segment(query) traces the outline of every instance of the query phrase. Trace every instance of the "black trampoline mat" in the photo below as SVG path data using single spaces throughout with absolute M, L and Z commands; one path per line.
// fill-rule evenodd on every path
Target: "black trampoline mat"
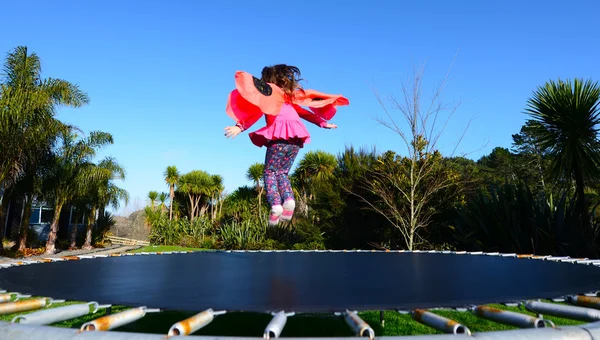
M 0 269 L 0 289 L 38 296 L 79 301 L 96 301 L 102 304 L 124 305 L 187 311 L 199 311 L 209 308 L 216 310 L 262 312 L 335 312 L 349 310 L 379 310 L 448 307 L 464 307 L 478 304 L 510 302 L 541 298 L 554 298 L 572 294 L 582 294 L 600 289 L 600 268 L 589 265 L 495 256 L 428 253 L 361 252 L 199 252 L 184 254 L 122 256 L 36 264 Z

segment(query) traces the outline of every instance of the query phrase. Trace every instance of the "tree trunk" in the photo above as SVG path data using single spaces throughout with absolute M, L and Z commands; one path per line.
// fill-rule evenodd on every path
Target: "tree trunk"
M 100 218 L 104 217 L 106 209 L 106 207 L 105 206 L 101 206 L 98 210 L 98 218 Z
M 86 233 L 86 240 L 83 246 L 82 245 L 82 249 L 86 250 L 90 250 L 93 249 L 92 244 L 92 231 L 95 220 L 96 210 L 95 208 L 92 208 L 89 215 L 87 220 Z
M 221 198 L 219 201 L 219 211 L 218 216 L 221 216 L 223 203 L 224 203 L 224 200 Z
M 27 239 L 28 231 L 30 223 L 31 210 L 33 201 L 32 195 L 25 195 L 25 200 L 24 204 L 25 204 L 23 216 L 20 225 L 19 242 L 19 246 L 18 251 L 24 251 L 27 247 Z
M 169 209 L 170 211 L 169 215 L 171 221 L 172 219 L 173 214 L 173 210 L 174 192 L 174 185 L 171 185 L 170 188 L 170 205 Z
M 258 192 L 258 213 L 261 218 L 262 218 L 262 187 Z
M 4 191 L 4 193 L 2 197 L 2 201 L 0 205 L 0 252 L 3 251 L 3 238 L 6 225 L 6 220 L 11 196 L 10 193 L 10 189 Z
M 188 195 L 190 202 L 190 221 L 194 219 L 195 211 L 194 199 L 192 195 L 190 194 L 188 194 Z
M 573 237 L 575 242 L 571 246 L 583 252 L 584 253 L 588 251 L 587 245 L 581 243 L 588 237 L 588 233 L 591 229 L 591 223 L 587 204 L 585 195 L 583 175 L 577 163 L 575 163 L 574 170 L 574 174 L 576 185 L 577 204 L 579 219 L 579 230 L 575 230 Z
M 78 228 L 77 223 L 73 224 L 71 222 L 68 224 L 72 224 L 70 249 L 76 249 L 77 236 Z M 79 221 L 80 216 L 78 211 L 76 210 L 74 217 L 76 222 Z
M 57 202 L 55 209 L 53 218 L 45 248 L 46 249 L 44 254 L 51 255 L 56 253 L 56 249 L 55 245 L 58 231 L 59 227 L 59 223 L 60 213 L 62 209 L 64 202 Z
M 204 209 L 200 209 L 199 203 L 200 203 L 202 197 L 203 196 L 199 195 L 195 198 L 195 208 L 194 208 L 197 215 L 195 215 L 195 217 L 199 217 L 204 214 L 205 210 L 205 207 L 202 208 Z

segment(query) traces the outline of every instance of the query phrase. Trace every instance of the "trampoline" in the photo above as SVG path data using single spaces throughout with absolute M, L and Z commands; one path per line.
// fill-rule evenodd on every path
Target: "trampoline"
M 600 300 L 597 293 L 600 289 L 600 260 L 576 259 L 561 257 L 492 253 L 393 251 L 209 251 L 205 252 L 138 253 L 103 256 L 79 256 L 0 264 L 0 288 L 18 297 L 22 294 L 47 297 L 30 304 L 6 301 L 0 304 L 0 310 L 34 311 L 29 320 L 16 318 L 12 323 L 0 322 L 0 339 L 35 339 L 34 334 L 44 334 L 43 339 L 52 339 L 52 334 L 61 339 L 133 339 L 137 336 L 154 340 L 154 335 L 96 331 L 107 331 L 142 318 L 148 313 L 166 310 L 202 312 L 173 326 L 167 333 L 171 336 L 191 334 L 209 323 L 220 314 L 230 312 L 255 312 L 272 314 L 272 320 L 265 328 L 264 338 L 278 338 L 288 317 L 301 313 L 326 313 L 343 317 L 358 336 L 376 337 L 371 327 L 358 317 L 357 311 L 389 310 L 410 313 L 415 320 L 455 337 L 486 337 L 490 339 L 509 339 L 528 331 L 527 339 L 600 339 Z M 63 300 L 90 301 L 96 309 L 112 305 L 132 306 L 130 310 L 101 318 L 83 325 L 80 332 L 45 326 L 56 321 L 89 313 L 89 305 L 67 308 L 46 309 L 48 303 Z M 493 332 L 471 334 L 467 327 L 429 312 L 439 308 L 463 310 L 489 320 L 532 330 Z M 557 327 L 543 318 L 512 312 L 504 312 L 484 306 L 492 303 L 521 304 L 531 312 L 592 322 L 583 326 Z M 537 299 L 570 302 L 565 304 L 537 301 Z M 445 335 L 432 335 L 435 339 Z M 574 337 L 563 337 L 572 333 Z

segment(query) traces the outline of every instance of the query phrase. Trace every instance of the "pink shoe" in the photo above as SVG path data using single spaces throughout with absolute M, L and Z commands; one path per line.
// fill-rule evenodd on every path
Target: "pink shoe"
M 270 226 L 274 226 L 278 224 L 283 211 L 283 207 L 281 205 L 277 205 L 272 207 L 268 223 Z
M 295 207 L 295 202 L 292 198 L 283 203 L 283 211 L 281 216 L 281 220 L 288 221 L 292 219 Z

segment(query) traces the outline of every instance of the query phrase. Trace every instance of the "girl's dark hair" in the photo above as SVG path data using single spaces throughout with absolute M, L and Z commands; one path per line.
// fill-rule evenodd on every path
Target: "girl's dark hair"
M 264 67 L 262 71 L 261 80 L 265 82 L 274 84 L 281 88 L 285 92 L 288 99 L 292 98 L 296 89 L 299 88 L 299 82 L 301 79 L 300 77 L 301 73 L 298 67 L 282 64 Z

